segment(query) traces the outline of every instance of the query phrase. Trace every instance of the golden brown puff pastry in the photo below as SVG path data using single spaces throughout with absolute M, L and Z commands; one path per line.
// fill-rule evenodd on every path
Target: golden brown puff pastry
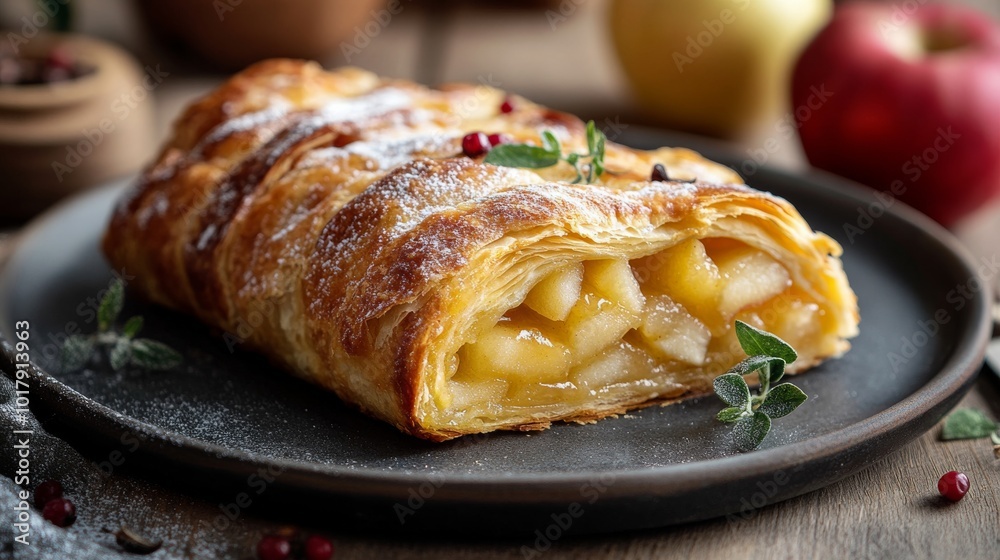
M 541 131 L 553 131 L 566 150 L 585 151 L 584 125 L 578 119 L 513 96 L 513 112 L 500 111 L 505 92 L 483 86 L 455 85 L 432 89 L 350 68 L 327 72 L 313 63 L 272 59 L 245 70 L 187 109 L 163 152 L 119 203 L 103 242 L 110 263 L 136 276 L 133 287 L 152 300 L 189 313 L 238 337 L 300 376 L 336 392 L 344 400 L 414 436 L 440 441 L 479 431 L 542 429 L 559 420 L 588 422 L 656 402 L 669 402 L 711 391 L 712 379 L 743 358 L 731 326 L 737 318 L 779 334 L 800 352 L 792 373 L 844 352 L 858 328 L 856 301 L 841 267 L 837 242 L 811 229 L 788 201 L 745 187 L 736 173 L 684 149 L 635 150 L 608 143 L 605 172 L 596 185 L 571 184 L 575 172 L 566 164 L 536 171 L 492 166 L 462 155 L 461 138 L 470 131 L 504 132 L 518 142 L 539 143 Z M 663 164 L 671 178 L 696 183 L 648 180 L 654 163 Z

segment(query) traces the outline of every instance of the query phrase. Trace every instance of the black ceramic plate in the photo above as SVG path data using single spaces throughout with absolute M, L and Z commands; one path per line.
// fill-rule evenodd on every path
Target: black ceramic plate
M 845 247 L 843 263 L 861 304 L 861 334 L 848 354 L 794 379 L 811 399 L 792 415 L 778 421 L 759 451 L 742 455 L 733 451 L 728 428 L 713 419 L 722 404 L 713 397 L 643 410 L 592 425 L 559 425 L 541 433 L 498 433 L 435 445 L 406 436 L 343 405 L 333 396 L 275 370 L 262 359 L 234 348 L 194 320 L 130 300 L 125 312 L 145 315 L 148 335 L 184 350 L 186 366 L 168 373 L 88 371 L 57 375 L 51 367 L 59 338 L 76 329 L 93 331 L 95 302 L 111 275 L 97 248 L 108 211 L 122 185 L 93 192 L 61 206 L 30 228 L 0 277 L 0 326 L 9 342 L 15 321 L 30 321 L 34 403 L 76 433 L 117 445 L 126 430 L 142 441 L 138 455 L 180 480 L 208 479 L 239 489 L 262 465 L 282 474 L 267 488 L 269 497 L 292 502 L 307 496 L 331 496 L 360 523 L 375 527 L 486 533 L 561 533 L 570 519 L 573 532 L 609 531 L 658 526 L 737 513 L 809 492 L 851 475 L 928 430 L 965 393 L 982 361 L 990 321 L 981 291 L 956 299 L 954 290 L 974 277 L 973 265 L 946 231 L 898 203 L 870 222 L 857 222 L 875 200 L 868 192 L 824 175 L 796 176 L 747 164 L 749 183 L 790 199 L 814 227 L 836 237 Z M 709 156 L 739 169 L 743 161 L 698 140 L 632 128 L 621 140 L 637 146 L 694 145 Z M 12 346 L 4 341 L 4 369 L 10 371 Z M 844 224 L 860 226 L 864 232 L 848 239 Z

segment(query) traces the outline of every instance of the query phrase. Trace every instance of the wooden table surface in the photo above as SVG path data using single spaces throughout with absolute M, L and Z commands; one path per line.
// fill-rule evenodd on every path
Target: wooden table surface
M 1000 558 L 1000 466 L 986 440 L 939 442 L 937 428 L 861 473 L 819 491 L 753 512 L 749 519 L 737 521 L 721 519 L 670 528 L 609 536 L 561 539 L 543 556 L 549 559 L 748 558 Z M 626 120 L 636 114 L 609 48 L 603 43 L 602 0 L 576 1 L 577 8 L 565 24 L 552 30 L 542 12 L 491 11 L 462 7 L 450 16 L 437 65 L 420 65 L 414 55 L 431 25 L 427 10 L 407 7 L 353 63 L 385 74 L 424 80 L 476 80 L 486 74 L 506 88 L 585 115 L 617 115 Z M 222 530 L 211 527 L 220 506 L 133 475 L 117 474 L 103 478 L 90 510 L 97 516 L 70 529 L 80 539 L 109 542 L 98 527 L 125 519 L 134 526 L 149 528 L 167 540 L 167 552 L 181 558 L 250 558 L 253 543 L 264 532 L 274 530 L 279 513 L 250 511 Z M 128 5 L 110 0 L 81 1 L 82 20 L 95 31 L 133 47 L 145 61 L 176 65 L 179 69 L 155 92 L 161 135 L 183 105 L 221 80 L 220 76 L 184 71 L 184 63 L 146 45 L 132 24 Z M 494 559 L 523 558 L 520 547 L 528 542 L 405 540 L 346 534 L 334 527 L 320 527 L 335 537 L 338 559 Z M 986 208 L 958 229 L 977 253 L 992 252 L 1000 229 L 1000 207 Z M 960 504 L 944 505 L 936 496 L 936 479 L 948 470 L 963 470 L 973 482 L 970 494 Z M 563 64 L 539 65 L 532 54 L 568 40 L 575 44 L 577 57 L 588 60 L 589 74 L 572 71 Z M 1000 384 L 995 376 L 984 374 L 962 404 L 983 409 L 1000 419 Z M 795 168 L 804 165 L 794 140 L 785 144 L 770 164 Z M 1000 16 L 1000 2 L 976 0 L 983 7 Z M 743 150 L 759 144 L 759 137 L 740 138 Z

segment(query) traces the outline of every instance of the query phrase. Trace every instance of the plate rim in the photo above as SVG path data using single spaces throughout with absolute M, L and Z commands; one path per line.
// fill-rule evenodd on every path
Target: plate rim
M 919 423 L 922 416 L 969 389 L 982 362 L 992 326 L 988 303 L 980 290 L 969 304 L 969 319 L 958 342 L 943 365 L 931 379 L 897 403 L 877 413 L 829 433 L 759 451 L 706 460 L 614 472 L 614 482 L 604 495 L 612 499 L 654 495 L 667 495 L 689 490 L 692 484 L 700 486 L 733 481 L 735 471 L 740 479 L 760 476 L 796 465 L 830 458 L 859 445 Z M 144 451 L 174 462 L 180 450 L 192 460 L 182 461 L 186 466 L 231 474 L 241 466 L 248 473 L 260 466 L 277 465 L 283 468 L 282 483 L 300 489 L 316 489 L 319 482 L 325 491 L 346 495 L 398 497 L 426 479 L 430 471 L 354 469 L 334 464 L 323 465 L 294 459 L 275 458 L 206 441 L 172 431 L 124 415 L 76 391 L 32 362 L 29 371 L 43 400 L 42 405 L 60 411 L 68 421 L 78 421 L 87 415 L 89 427 L 99 424 L 103 436 L 114 439 L 125 430 L 151 436 L 141 443 Z M 579 499 L 580 486 L 608 473 L 608 468 L 590 471 L 535 473 L 505 475 L 489 474 L 440 473 L 435 501 L 509 504 L 520 501 L 562 503 Z M 935 251 L 955 262 L 955 277 L 976 275 L 974 259 L 951 232 L 899 200 L 884 212 L 938 245 Z M 89 198 L 102 196 L 131 182 L 126 178 L 74 195 L 46 211 L 21 230 L 0 267 L 0 292 L 7 293 L 13 282 L 11 270 L 26 241 L 64 213 Z M 875 191 L 814 168 L 800 173 L 761 164 L 756 175 L 775 176 L 792 183 L 807 183 L 812 191 L 866 205 Z M 632 125 L 629 134 L 677 138 L 678 144 L 709 153 L 709 158 L 732 167 L 736 152 L 720 141 Z M 13 361 L 13 345 L 0 331 L 1 362 L 8 378 Z M 839 478 L 847 477 L 886 455 L 879 454 Z M 895 445 L 893 451 L 913 439 L 907 438 Z

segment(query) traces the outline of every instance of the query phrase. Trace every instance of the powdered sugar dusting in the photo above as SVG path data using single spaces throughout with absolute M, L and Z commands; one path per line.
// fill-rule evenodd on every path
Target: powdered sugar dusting
M 407 106 L 411 97 L 397 88 L 382 88 L 357 97 L 332 99 L 315 110 L 315 120 L 324 123 L 342 122 L 349 120 L 359 120 Z M 295 110 L 294 106 L 287 100 L 279 96 L 275 96 L 269 99 L 269 104 L 263 109 L 234 117 L 223 122 L 214 128 L 199 142 L 194 151 L 200 153 L 206 146 L 210 146 L 238 133 L 268 129 Z
M 278 160 L 289 155 L 295 146 L 321 128 L 347 120 L 362 120 L 408 105 L 410 97 L 397 88 L 384 88 L 359 97 L 331 100 L 314 113 L 308 113 L 266 144 L 261 152 L 244 161 L 242 166 L 252 162 L 249 168 L 252 172 L 245 175 L 239 172 L 240 168 L 236 168 L 229 181 L 219 189 L 211 206 L 212 214 L 224 219 L 232 213 Z M 215 239 L 215 234 L 223 232 L 224 228 L 218 228 L 210 234 L 199 239 L 197 246 L 199 250 L 209 247 Z M 230 186 L 233 178 L 243 184 Z
M 412 95 L 394 87 L 385 87 L 357 97 L 332 99 L 320 107 L 317 113 L 327 122 L 340 122 L 350 120 L 362 120 L 373 116 L 409 106 L 412 99 Z
M 625 191 L 621 193 L 624 197 L 640 199 L 647 198 L 654 195 L 667 195 L 676 198 L 693 198 L 698 194 L 699 188 L 697 184 L 685 182 L 648 182 L 636 190 Z
M 454 147 L 457 143 L 456 136 L 441 132 L 413 134 L 407 136 L 355 141 L 343 147 L 326 147 L 313 150 L 301 158 L 295 168 L 303 168 L 324 165 L 335 160 L 340 160 L 352 154 L 366 158 L 370 170 L 389 170 L 412 160 L 418 156 L 436 157 L 455 155 Z
M 212 145 L 238 133 L 250 131 L 258 131 L 277 121 L 291 112 L 293 107 L 289 102 L 280 97 L 274 97 L 267 107 L 259 111 L 248 113 L 226 120 L 211 130 L 198 144 L 194 149 L 194 153 L 201 153 L 205 147 Z
M 457 201 L 466 200 L 478 182 L 462 176 L 455 166 L 436 166 L 425 160 L 417 160 L 380 180 L 349 203 L 363 207 L 367 210 L 377 211 L 384 209 L 386 216 L 383 220 L 388 228 L 371 230 L 359 228 L 352 222 L 346 235 L 331 249 L 330 254 L 337 255 L 356 252 L 362 235 L 378 235 L 378 246 L 383 246 L 391 240 L 402 236 L 432 214 L 452 208 Z M 335 263 L 331 263 L 335 268 L 339 269 Z
M 472 182 L 465 179 L 453 167 L 447 167 L 435 173 L 419 173 L 425 169 L 422 164 L 414 167 L 419 170 L 416 174 L 405 174 L 397 175 L 387 182 L 384 189 L 380 189 L 376 194 L 391 204 L 398 205 L 399 209 L 395 223 L 391 225 L 390 235 L 394 237 L 401 236 L 431 215 L 452 208 L 456 202 L 465 200 L 472 189 Z M 414 189 L 415 184 L 419 184 L 419 189 Z
M 170 200 L 163 191 L 156 191 L 152 203 L 146 205 L 139 209 L 136 218 L 137 224 L 140 230 L 147 228 L 150 220 L 155 216 L 163 216 L 170 207 Z
M 337 284 L 348 267 L 356 267 L 360 259 L 367 263 L 378 262 L 378 253 L 388 248 L 399 250 L 404 257 L 391 264 L 392 273 L 414 280 L 431 280 L 448 266 L 462 265 L 464 257 L 454 246 L 455 240 L 441 235 L 408 236 L 420 224 L 435 214 L 452 211 L 493 191 L 521 182 L 526 182 L 538 176 L 519 170 L 478 165 L 469 160 L 449 160 L 441 161 L 418 159 L 399 167 L 375 183 L 354 199 L 342 210 L 349 218 L 339 225 L 339 234 L 319 241 L 317 250 L 323 260 L 310 266 L 319 273 L 317 279 L 318 297 L 312 299 L 310 305 L 315 311 L 321 308 L 333 285 Z M 362 282 L 354 282 L 348 289 L 349 293 L 363 288 Z M 370 281 L 381 282 L 385 279 L 372 277 Z
M 384 169 L 395 167 L 413 159 L 414 154 L 440 154 L 448 147 L 455 144 L 454 136 L 438 132 L 430 134 L 421 134 L 408 137 L 383 140 L 370 140 L 355 142 L 345 147 L 349 153 L 357 154 L 378 162 L 379 168 Z
M 293 125 L 298 131 L 312 131 L 339 123 L 359 123 L 377 116 L 389 114 L 393 111 L 405 108 L 413 103 L 411 96 L 401 90 L 394 88 L 383 88 L 357 97 L 332 99 L 317 109 L 312 111 L 303 112 L 304 117 Z M 301 138 L 302 134 L 285 134 L 289 138 Z M 401 115 L 396 115 L 395 119 L 401 119 Z M 396 125 L 405 124 L 400 120 Z
M 217 227 L 213 224 L 209 224 L 200 234 L 195 246 L 200 251 L 205 250 L 208 246 L 210 241 L 215 235 L 217 231 Z

